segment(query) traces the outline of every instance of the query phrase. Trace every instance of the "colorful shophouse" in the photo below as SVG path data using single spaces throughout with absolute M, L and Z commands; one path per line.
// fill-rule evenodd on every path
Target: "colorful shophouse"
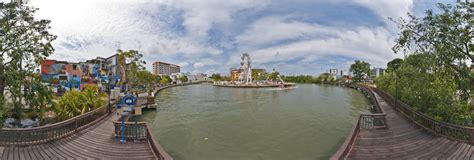
M 50 84 L 53 88 L 53 91 L 60 94 L 65 92 L 65 91 L 74 89 L 81 90 L 87 85 L 97 85 L 102 88 L 109 84 L 109 78 L 113 80 L 110 84 L 114 85 L 117 82 L 121 79 L 120 72 L 118 72 L 117 62 L 118 56 L 114 55 L 107 58 L 97 57 L 96 59 L 88 60 L 84 62 L 75 63 L 71 62 L 52 60 L 45 60 L 41 65 L 41 73 L 43 82 Z

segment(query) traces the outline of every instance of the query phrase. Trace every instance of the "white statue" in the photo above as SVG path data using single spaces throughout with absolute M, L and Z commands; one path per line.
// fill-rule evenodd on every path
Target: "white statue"
M 241 58 L 242 62 L 241 63 L 241 72 L 239 77 L 239 81 L 242 83 L 248 84 L 252 84 L 252 73 L 251 62 L 250 57 L 248 53 L 244 53 Z

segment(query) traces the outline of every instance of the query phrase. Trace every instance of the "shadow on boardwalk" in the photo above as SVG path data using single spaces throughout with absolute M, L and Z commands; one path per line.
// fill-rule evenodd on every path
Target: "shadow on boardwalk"
M 466 143 L 445 138 L 434 135 L 418 127 L 405 118 L 376 93 L 374 93 L 379 102 L 380 105 L 387 115 L 387 129 L 369 130 L 361 129 L 348 156 L 349 159 L 430 159 L 434 158 L 439 159 L 474 159 L 473 153 L 474 149 L 472 145 Z
M 113 119 L 117 118 L 113 116 L 109 116 L 106 120 L 103 120 L 95 125 L 83 130 L 76 134 L 50 143 L 23 147 L 0 147 L 0 160 L 13 159 L 17 160 L 24 159 L 100 159 L 156 159 L 147 141 L 133 143 L 135 142 L 128 142 L 124 144 L 120 144 L 119 140 L 115 140 L 114 133 Z

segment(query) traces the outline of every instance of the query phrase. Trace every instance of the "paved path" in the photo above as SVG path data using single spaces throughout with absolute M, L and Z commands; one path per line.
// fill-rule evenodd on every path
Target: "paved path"
M 418 127 L 413 123 L 410 122 L 397 111 L 392 108 L 387 102 L 376 93 L 374 93 L 376 97 L 379 101 L 380 105 L 384 110 L 387 115 L 387 119 L 388 129 L 370 130 L 361 130 L 358 135 L 354 145 L 348 156 L 349 159 L 434 159 L 474 159 L 474 146 L 466 143 L 452 140 L 434 135 Z
M 0 159 L 4 160 L 11 159 L 19 160 L 24 159 L 47 159 L 45 160 L 54 159 L 156 159 L 147 141 L 139 142 L 137 143 L 129 142 L 122 144 L 113 136 L 114 128 L 112 121 L 115 117 L 111 116 L 95 125 L 83 130 L 78 133 L 60 140 L 49 143 L 24 147 L 6 147 L 4 148 L 0 147 Z

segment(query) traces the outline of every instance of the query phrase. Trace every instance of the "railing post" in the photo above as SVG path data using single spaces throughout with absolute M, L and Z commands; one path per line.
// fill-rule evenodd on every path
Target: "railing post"
M 474 145 L 474 129 L 470 129 L 470 136 L 469 143 L 472 145 Z
M 78 122 L 76 117 L 74 121 L 75 121 L 75 127 L 74 130 L 75 128 L 75 133 L 77 133 L 78 129 Z

